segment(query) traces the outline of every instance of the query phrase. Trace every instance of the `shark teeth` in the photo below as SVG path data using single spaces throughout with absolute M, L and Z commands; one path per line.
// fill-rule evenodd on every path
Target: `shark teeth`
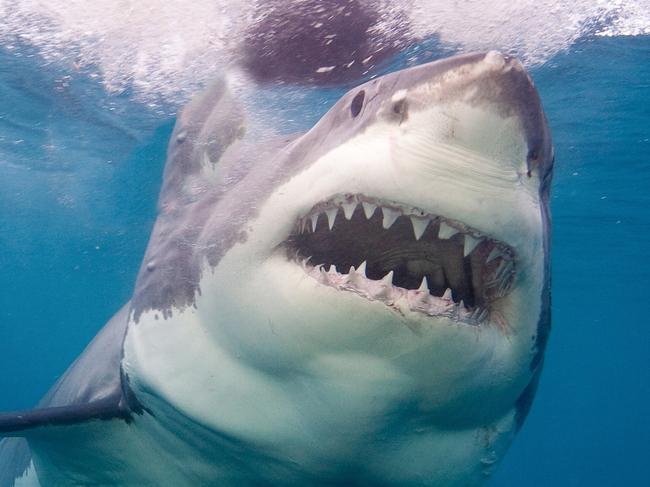
M 449 301 L 453 301 L 452 296 L 452 290 L 449 288 L 447 288 L 442 297 L 443 300 Z
M 382 208 L 383 216 L 383 220 L 382 225 L 384 229 L 389 229 L 397 219 L 401 215 L 399 211 L 389 208 Z
M 462 300 L 456 304 L 451 298 L 451 290 L 449 289 L 440 297 L 430 294 L 426 277 L 422 281 L 420 287 L 415 290 L 409 290 L 393 285 L 394 272 L 390 271 L 380 280 L 368 279 L 365 275 L 366 262 L 364 262 L 356 269 L 352 266 L 347 274 L 337 272 L 335 266 L 330 266 L 329 271 L 325 271 L 322 266 L 312 267 L 307 273 L 320 283 L 338 290 L 352 292 L 372 301 L 381 302 L 402 313 L 409 311 L 423 314 L 427 316 L 446 318 L 454 322 L 479 326 L 489 321 L 489 310 L 481 307 L 467 308 Z
M 459 234 L 464 235 L 464 244 L 463 253 L 465 257 L 471 254 L 485 239 L 479 232 L 468 229 L 462 224 L 439 216 L 430 216 L 420 209 L 396 204 L 387 204 L 359 195 L 344 195 L 327 202 L 318 204 L 305 216 L 299 220 L 297 225 L 298 233 L 303 233 L 307 231 L 315 232 L 318 226 L 319 218 L 323 215 L 330 231 L 334 228 L 340 210 L 347 221 L 351 220 L 358 206 L 362 207 L 364 216 L 368 220 L 372 219 L 379 207 L 382 214 L 382 227 L 388 231 L 401 216 L 408 217 L 411 223 L 414 239 L 419 241 L 428 229 L 437 226 L 437 235 L 439 239 L 444 240 L 450 239 Z M 494 247 L 486 262 L 499 258 L 509 258 L 508 254 L 499 247 Z
M 393 284 L 394 270 L 393 272 L 392 270 L 388 272 L 381 281 L 383 285 L 388 285 L 392 286 Z
M 355 201 L 349 201 L 351 202 L 347 202 L 340 204 L 343 209 L 344 215 L 347 220 L 350 220 L 357 206 L 357 202 Z
M 310 216 L 312 232 L 315 232 L 316 230 L 318 218 L 319 215 L 318 214 L 314 214 Z
M 426 218 L 414 216 L 410 217 L 414 233 L 415 239 L 418 240 L 421 238 L 429 224 L 429 220 Z
M 331 208 L 327 210 L 326 209 L 325 213 L 327 217 L 329 230 L 332 230 L 334 225 L 338 210 L 337 208 Z
M 425 292 L 429 292 L 428 282 L 426 277 L 427 276 L 423 277 L 420 287 L 419 286 L 418 291 Z
M 508 295 L 514 285 L 517 270 L 514 251 L 507 245 L 461 222 L 443 216 L 430 214 L 420 208 L 360 195 L 345 194 L 317 204 L 299 219 L 286 244 L 287 250 L 294 252 L 298 261 L 306 271 L 328 286 L 356 293 L 374 301 L 382 301 L 390 306 L 408 301 L 410 309 L 431 316 L 444 315 L 460 321 L 479 323 L 489 318 L 493 305 L 498 312 L 498 300 Z M 302 260 L 307 256 L 316 256 L 309 260 Z
M 449 239 L 458 233 L 459 233 L 459 230 L 451 226 L 445 222 L 444 221 L 440 223 L 438 237 L 441 239 Z
M 498 247 L 495 247 L 490 253 L 486 259 L 486 263 L 488 263 L 492 261 L 498 257 L 504 257 L 504 255 Z
M 377 208 L 377 205 L 372 203 L 367 202 L 363 201 L 365 202 L 362 202 L 362 205 L 366 219 L 370 219 L 374 214 Z
M 465 234 L 464 247 L 464 256 L 466 257 L 467 256 L 481 243 L 482 239 L 480 238 L 476 238 L 469 234 L 467 234 L 466 236 Z

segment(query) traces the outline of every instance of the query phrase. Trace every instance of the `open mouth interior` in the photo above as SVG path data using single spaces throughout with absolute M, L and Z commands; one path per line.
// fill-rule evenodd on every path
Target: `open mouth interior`
M 419 209 L 394 203 L 387 203 L 361 195 L 345 195 L 316 205 L 309 214 L 299 220 L 286 243 L 288 254 L 304 265 L 307 272 L 321 283 L 342 290 L 352 291 L 371 300 L 379 300 L 390 306 L 400 302 L 407 303 L 410 310 L 433 316 L 444 316 L 471 324 L 479 324 L 488 319 L 496 301 L 510 291 L 515 277 L 515 262 L 513 250 L 505 244 L 490 238 L 459 222 L 423 212 Z

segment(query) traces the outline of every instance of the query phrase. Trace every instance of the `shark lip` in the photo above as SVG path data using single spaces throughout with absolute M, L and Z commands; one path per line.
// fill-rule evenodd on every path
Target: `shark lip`
M 417 208 L 361 195 L 341 195 L 316 205 L 304 216 L 299 219 L 285 244 L 289 257 L 301 263 L 307 273 L 320 283 L 340 290 L 353 292 L 373 301 L 381 301 L 400 310 L 405 309 L 431 316 L 444 316 L 460 322 L 477 325 L 498 314 L 497 302 L 511 291 L 516 273 L 516 260 L 513 248 L 458 221 L 429 213 Z

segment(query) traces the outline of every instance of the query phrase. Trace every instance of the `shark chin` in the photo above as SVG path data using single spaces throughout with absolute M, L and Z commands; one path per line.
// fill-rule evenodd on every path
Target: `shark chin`
M 0 415 L 0 434 L 15 437 L 0 444 L 0 467 L 12 459 L 11 470 L 46 485 L 242 485 L 430 485 L 440 487 L 479 485 L 488 478 L 525 419 L 535 394 L 550 326 L 550 227 L 549 196 L 554 158 L 549 130 L 534 83 L 517 59 L 495 52 L 458 56 L 379 77 L 348 91 L 307 133 L 284 135 L 274 123 L 258 123 L 266 112 L 230 86 L 247 78 L 222 79 L 193 101 L 180 113 L 170 141 L 156 224 L 130 301 L 109 323 L 36 410 Z

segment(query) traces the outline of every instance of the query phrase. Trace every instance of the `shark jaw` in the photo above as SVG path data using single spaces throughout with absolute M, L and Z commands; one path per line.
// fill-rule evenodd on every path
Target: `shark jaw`
M 362 195 L 340 195 L 318 204 L 305 216 L 299 219 L 286 245 L 287 253 L 303 266 L 305 272 L 321 284 L 342 291 L 352 292 L 372 301 L 379 301 L 399 312 L 407 310 L 433 317 L 444 317 L 458 323 L 478 326 L 488 321 L 503 321 L 498 304 L 508 294 L 515 280 L 516 264 L 513 250 L 507 245 L 489 237 L 461 222 L 430 214 L 421 209 L 393 202 L 386 202 Z
M 414 331 L 454 327 L 472 339 L 479 330 L 496 330 L 502 336 L 533 334 L 539 312 L 525 312 L 525 308 L 536 303 L 541 293 L 543 251 L 538 176 L 527 177 L 525 165 L 525 138 L 515 117 L 503 119 L 500 114 L 460 103 L 444 109 L 434 104 L 412 114 L 399 125 L 380 118 L 349 140 L 332 149 L 272 193 L 248 228 L 248 239 L 237 249 L 239 262 L 250 263 L 253 255 L 256 263 L 227 273 L 266 281 L 254 295 L 287 293 L 287 302 L 280 300 L 288 309 L 302 302 L 308 310 L 320 309 L 326 301 L 331 305 L 309 324 L 321 323 L 323 335 L 335 334 L 340 317 L 334 310 L 338 298 L 346 301 L 352 312 L 383 324 L 391 315 L 393 326 L 402 324 Z M 457 126 L 451 134 L 439 118 L 447 120 L 451 115 Z M 478 146 L 476 139 L 489 141 Z M 321 322 L 330 315 L 329 325 Z

